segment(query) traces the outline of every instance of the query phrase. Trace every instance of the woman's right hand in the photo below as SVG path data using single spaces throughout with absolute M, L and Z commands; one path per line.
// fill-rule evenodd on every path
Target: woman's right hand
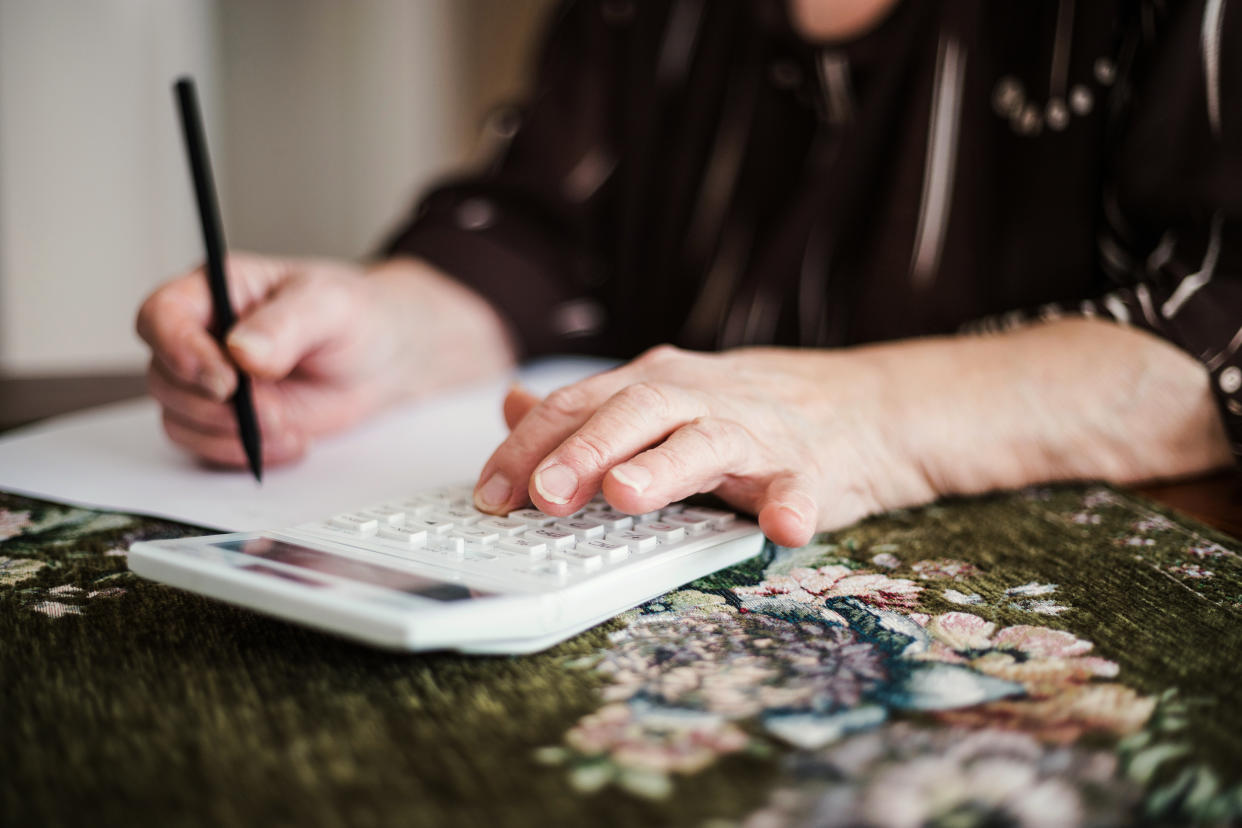
M 236 387 L 238 367 L 252 377 L 265 466 L 297 460 L 315 437 L 350 426 L 394 402 L 500 372 L 513 363 L 513 350 L 501 319 L 484 299 L 422 261 L 393 259 L 367 270 L 349 263 L 325 260 L 292 260 L 233 253 L 225 266 L 237 320 L 222 349 L 210 332 L 212 305 L 202 267 L 162 285 L 144 301 L 137 317 L 137 331 L 153 351 L 148 373 L 149 390 L 162 407 L 164 430 L 175 443 L 212 464 L 241 468 L 247 464 L 230 401 Z

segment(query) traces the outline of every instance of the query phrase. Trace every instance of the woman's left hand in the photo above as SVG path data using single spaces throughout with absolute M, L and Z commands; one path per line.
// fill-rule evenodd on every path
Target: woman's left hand
M 696 493 L 712 491 L 736 508 L 756 514 L 764 533 L 779 545 L 796 546 L 807 543 L 816 530 L 842 526 L 877 511 L 934 497 L 926 480 L 885 435 L 894 418 L 880 409 L 886 395 L 877 378 L 851 360 L 848 352 L 761 348 L 698 354 L 663 345 L 618 368 L 555 391 L 542 401 L 521 390 L 511 392 L 504 407 L 512 432 L 484 466 L 474 497 L 479 508 L 497 514 L 531 503 L 550 515 L 563 516 L 577 511 L 601 489 L 611 506 L 630 514 L 649 512 Z

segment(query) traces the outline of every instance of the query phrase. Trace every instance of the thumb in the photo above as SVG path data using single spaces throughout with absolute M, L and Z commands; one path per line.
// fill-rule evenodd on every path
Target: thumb
M 798 547 L 809 543 L 817 526 L 818 511 L 809 478 L 798 474 L 788 474 L 776 478 L 768 486 L 758 510 L 758 519 L 764 534 L 776 544 L 787 547 Z
M 257 378 L 275 381 L 286 377 L 306 355 L 336 335 L 340 326 L 343 303 L 334 300 L 330 289 L 324 283 L 295 278 L 279 288 L 266 300 L 252 307 L 244 318 L 237 322 L 227 336 L 226 343 L 230 355 L 241 369 Z
M 507 426 L 511 431 L 525 417 L 528 412 L 540 402 L 540 398 L 522 386 L 515 383 L 510 389 L 503 402 L 503 414 Z

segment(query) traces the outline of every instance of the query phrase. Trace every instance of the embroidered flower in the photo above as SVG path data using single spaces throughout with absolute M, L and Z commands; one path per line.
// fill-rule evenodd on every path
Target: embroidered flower
M 30 519 L 31 511 L 16 511 L 0 508 L 0 542 L 16 536 L 22 533 L 34 523 Z
M 1179 565 L 1169 566 L 1168 571 L 1176 575 L 1193 579 L 1206 579 L 1214 577 L 1214 573 L 1210 570 L 1205 569 L 1198 564 L 1188 563 Z
M 12 558 L 0 556 L 0 586 L 12 586 L 34 577 L 40 570 L 46 566 L 45 562 L 30 559 Z
M 915 563 L 910 567 L 921 579 L 930 580 L 946 579 L 961 580 L 972 577 L 978 574 L 978 569 L 972 564 L 959 560 L 946 558 L 942 559 L 922 560 Z
M 825 598 L 854 597 L 881 608 L 913 608 L 923 587 L 908 579 L 894 578 L 887 575 L 853 570 L 843 565 L 833 564 L 814 569 L 804 567 L 791 570 L 788 574 L 772 576 L 756 586 L 737 587 L 732 591 L 745 601 L 749 597 L 764 597 L 777 596 L 800 603 L 820 603 Z
M 982 597 L 977 593 L 971 593 L 967 594 L 951 588 L 944 590 L 943 594 L 945 599 L 953 603 L 961 605 L 978 605 L 983 603 Z

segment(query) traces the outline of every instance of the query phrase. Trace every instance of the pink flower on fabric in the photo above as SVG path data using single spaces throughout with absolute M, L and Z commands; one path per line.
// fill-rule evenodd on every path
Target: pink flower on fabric
M 822 599 L 834 597 L 854 597 L 881 608 L 913 608 L 923 587 L 911 580 L 866 571 L 853 570 L 843 565 L 833 564 L 814 569 L 805 567 L 793 569 L 786 575 L 772 576 L 756 586 L 738 587 L 733 590 L 739 597 L 756 596 L 783 596 L 804 603 L 817 603 Z
M 20 534 L 33 524 L 30 518 L 30 511 L 13 511 L 0 508 L 0 542 Z
M 948 579 L 953 580 L 961 580 L 972 577 L 978 573 L 977 567 L 970 563 L 956 559 L 945 558 L 939 559 L 920 560 L 910 567 L 921 579 L 930 580 Z
M 1030 656 L 1042 658 L 1065 658 L 1083 655 L 1094 647 L 1090 641 L 1079 639 L 1069 632 L 1028 625 L 1019 625 L 1003 629 L 995 636 L 995 647 L 1018 650 Z
M 991 638 L 996 626 L 973 614 L 961 612 L 950 612 L 932 618 L 927 625 L 929 632 L 941 643 L 951 649 L 960 651 L 986 649 L 992 646 Z

